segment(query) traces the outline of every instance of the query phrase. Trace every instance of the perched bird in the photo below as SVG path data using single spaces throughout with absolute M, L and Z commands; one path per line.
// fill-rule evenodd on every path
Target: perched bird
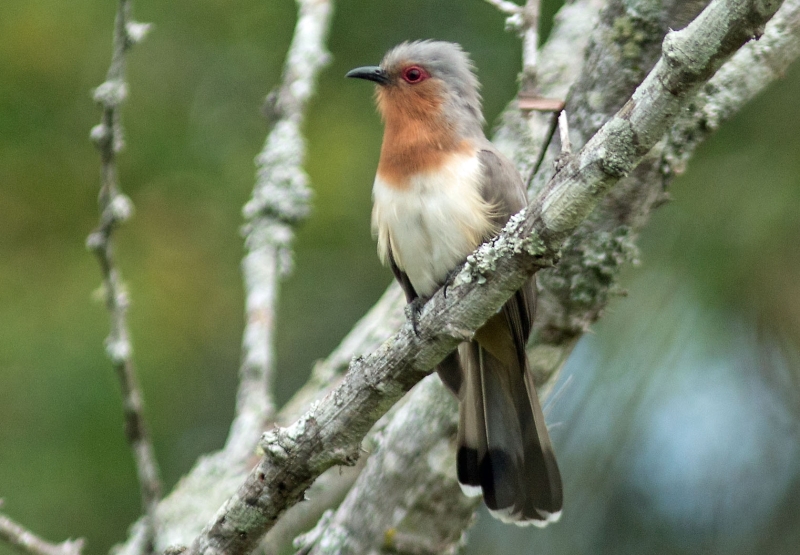
M 485 138 L 479 86 L 469 57 L 458 44 L 435 41 L 404 42 L 387 53 L 380 66 L 358 67 L 345 76 L 376 82 L 376 103 L 386 126 L 373 191 L 372 225 L 381 260 L 390 266 L 409 302 L 417 305 L 430 297 L 481 243 L 496 235 L 511 216 L 527 204 L 523 183 L 513 164 Z M 472 341 L 463 343 L 436 368 L 443 381 L 459 400 L 459 417 L 457 463 L 458 480 L 467 495 L 483 493 L 485 503 L 495 517 L 510 523 L 544 525 L 558 519 L 562 505 L 562 483 L 524 349 L 531 330 L 536 295 L 535 281 L 529 280 L 475 335 Z

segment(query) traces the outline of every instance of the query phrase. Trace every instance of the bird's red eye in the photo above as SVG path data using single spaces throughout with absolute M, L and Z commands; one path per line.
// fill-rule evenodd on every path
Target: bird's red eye
M 429 74 L 422 68 L 418 66 L 410 66 L 403 71 L 402 76 L 404 80 L 410 84 L 415 84 L 420 82 L 428 78 Z

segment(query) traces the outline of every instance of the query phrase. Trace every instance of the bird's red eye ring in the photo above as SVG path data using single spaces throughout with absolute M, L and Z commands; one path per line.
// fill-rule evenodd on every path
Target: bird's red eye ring
M 407 83 L 412 84 L 416 84 L 421 82 L 430 77 L 427 71 L 418 66 L 414 65 L 410 66 L 403 70 L 402 77 Z

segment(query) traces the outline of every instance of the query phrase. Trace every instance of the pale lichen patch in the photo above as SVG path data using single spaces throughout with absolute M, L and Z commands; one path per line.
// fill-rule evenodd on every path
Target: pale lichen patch
M 503 229 L 501 235 L 491 241 L 483 244 L 472 254 L 467 257 L 464 268 L 456 279 L 456 284 L 475 282 L 481 284 L 486 283 L 486 277 L 495 271 L 499 260 L 523 253 L 532 256 L 540 256 L 546 253 L 547 249 L 544 242 L 536 231 L 525 233 L 523 229 L 527 214 L 527 207 L 511 217 Z

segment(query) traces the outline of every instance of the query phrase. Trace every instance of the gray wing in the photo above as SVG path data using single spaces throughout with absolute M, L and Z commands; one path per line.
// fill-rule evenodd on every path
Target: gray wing
M 479 150 L 478 157 L 483 170 L 482 191 L 483 198 L 495 208 L 495 216 L 493 221 L 501 227 L 506 223 L 510 216 L 527 206 L 527 199 L 524 185 L 520 176 L 512 162 L 501 153 L 492 144 L 487 144 Z
M 485 201 L 494 207 L 493 223 L 500 229 L 506 224 L 510 216 L 518 212 L 527 205 L 527 198 L 523 182 L 512 162 L 489 143 L 480 150 L 478 155 L 484 173 L 481 192 Z M 516 308 L 508 316 L 515 328 L 515 338 L 525 344 L 529 336 L 534 315 L 536 300 L 535 276 L 529 280 L 508 302 L 504 309 Z M 517 307 L 510 307 L 512 303 Z

